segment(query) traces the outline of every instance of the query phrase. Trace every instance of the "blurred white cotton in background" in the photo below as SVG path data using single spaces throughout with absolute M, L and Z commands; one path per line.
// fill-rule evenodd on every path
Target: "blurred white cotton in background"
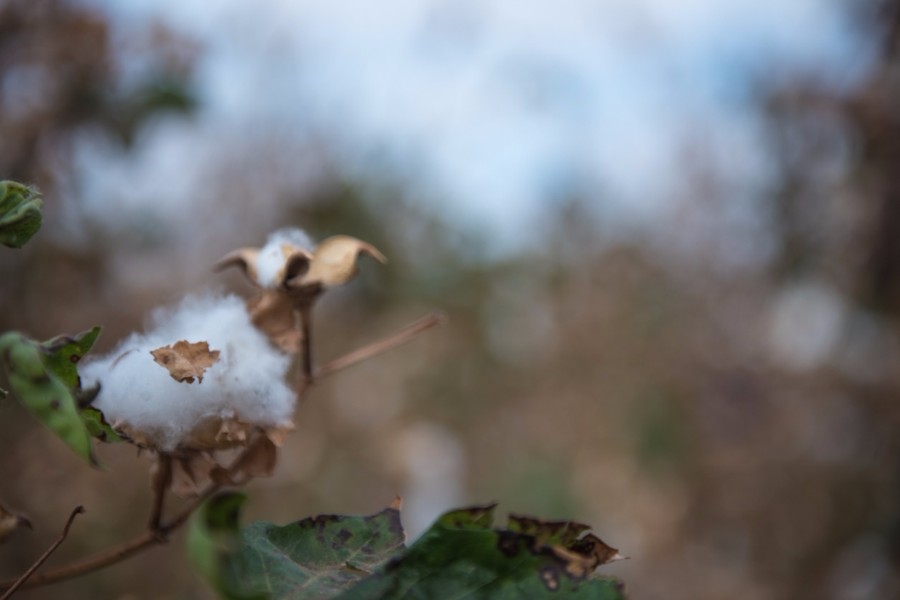
M 843 327 L 846 308 L 843 300 L 836 291 L 816 282 L 800 282 L 787 287 L 778 294 L 771 310 L 771 318 L 769 330 L 769 342 L 777 359 L 792 368 L 800 370 L 815 368 L 828 359 L 835 348 Z
M 408 426 L 397 436 L 393 450 L 396 455 L 392 458 L 401 465 L 406 481 L 404 492 L 403 521 L 409 540 L 415 539 L 445 511 L 457 506 L 463 498 L 463 481 L 465 473 L 465 457 L 463 447 L 458 438 L 448 430 L 434 423 L 420 422 Z

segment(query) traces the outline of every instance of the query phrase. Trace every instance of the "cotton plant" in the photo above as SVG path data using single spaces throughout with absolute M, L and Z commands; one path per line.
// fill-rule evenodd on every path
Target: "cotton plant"
M 332 515 L 312 517 L 281 527 L 263 521 L 240 528 L 238 521 L 243 495 L 220 488 L 239 486 L 274 469 L 281 440 L 293 429 L 296 400 L 314 381 L 395 347 L 444 320 L 434 312 L 394 334 L 312 370 L 311 311 L 326 291 L 351 280 L 357 273 L 359 259 L 365 255 L 383 263 L 386 258 L 372 245 L 348 236 L 333 236 L 316 245 L 298 228 L 274 232 L 261 248 L 241 248 L 225 255 L 215 268 L 238 267 L 259 291 L 248 301 L 228 293 L 202 293 L 151 313 L 145 330 L 126 337 L 106 356 L 82 361 L 100 334 L 99 326 L 73 336 L 58 336 L 40 343 L 17 331 L 0 335 L 0 362 L 13 395 L 76 453 L 96 466 L 95 441 L 131 443 L 151 458 L 153 500 L 149 521 L 143 533 L 112 548 L 35 575 L 39 567 L 65 539 L 81 505 L 72 510 L 59 538 L 21 577 L 0 582 L 3 600 L 23 586 L 51 583 L 104 568 L 163 542 L 196 512 L 188 538 L 188 554 L 217 591 L 227 598 L 394 598 L 408 591 L 436 599 L 478 596 L 490 588 L 499 597 L 624 599 L 620 582 L 593 574 L 598 566 L 624 558 L 580 523 L 511 515 L 505 527 L 493 525 L 494 504 L 460 509 L 442 515 L 417 542 L 408 545 L 400 519 L 399 497 L 384 510 L 369 517 Z M 0 181 L 0 242 L 17 248 L 40 227 L 40 201 L 28 201 L 29 188 Z M 27 517 L 0 504 L 0 543 L 31 524 Z M 174 515 L 164 518 L 167 493 L 198 496 Z M 288 371 L 299 358 L 304 378 L 290 385 Z
M 384 262 L 383 254 L 369 244 L 347 236 L 335 236 L 314 247 L 305 233 L 298 229 L 284 229 L 271 234 L 263 248 L 242 248 L 225 256 L 217 268 L 238 265 L 261 292 L 246 303 L 234 295 L 208 295 L 184 298 L 177 306 L 154 311 L 146 332 L 132 334 L 107 355 L 87 363 L 81 370 L 86 389 L 99 389 L 89 406 L 101 412 L 106 424 L 121 438 L 151 452 L 156 460 L 156 485 L 183 495 L 197 494 L 210 479 L 219 484 L 241 484 L 251 477 L 269 474 L 275 464 L 276 449 L 292 428 L 297 392 L 287 384 L 287 374 L 295 353 L 304 348 L 303 364 L 311 364 L 309 340 L 308 327 L 301 327 L 313 303 L 327 289 L 350 281 L 356 274 L 358 257 L 366 253 Z M 246 447 L 244 459 L 229 467 L 220 460 L 221 451 Z

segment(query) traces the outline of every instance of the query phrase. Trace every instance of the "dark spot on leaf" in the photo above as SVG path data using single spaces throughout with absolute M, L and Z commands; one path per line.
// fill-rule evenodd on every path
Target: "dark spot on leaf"
M 346 543 L 349 539 L 353 537 L 352 533 L 346 529 L 341 529 L 337 536 L 341 542 Z
M 36 384 L 47 384 L 51 382 L 50 376 L 45 372 L 43 372 L 37 375 L 36 375 L 31 378 L 32 382 Z
M 541 579 L 547 589 L 551 591 L 556 591 L 559 587 L 559 573 L 552 567 L 545 567 L 541 569 L 540 574 Z
M 390 573 L 397 570 L 402 566 L 403 562 L 403 558 L 393 558 L 384 566 L 385 573 Z
M 53 399 L 50 403 L 50 408 L 53 410 L 59 410 L 61 403 L 59 399 Z
M 513 533 L 505 531 L 499 531 L 498 533 L 499 537 L 497 547 L 506 557 L 513 557 L 518 553 L 519 549 L 518 536 Z
M 403 538 L 405 534 L 400 518 L 400 514 L 398 510 L 394 509 L 387 509 L 390 517 L 389 525 L 390 531 L 398 537 Z

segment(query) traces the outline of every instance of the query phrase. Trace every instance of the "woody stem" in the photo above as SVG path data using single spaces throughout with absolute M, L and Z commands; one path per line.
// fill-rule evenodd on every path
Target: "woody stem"
M 157 471 L 153 478 L 153 489 L 154 495 L 153 506 L 149 522 L 149 529 L 152 531 L 159 531 L 163 513 L 165 494 L 170 485 L 172 477 L 172 460 L 170 455 L 165 453 L 160 453 L 158 458 Z
M 0 600 L 8 600 L 21 586 L 25 584 L 28 580 L 43 564 L 63 542 L 66 538 L 73 521 L 77 515 L 84 512 L 84 508 L 79 505 L 71 513 L 64 527 L 62 532 L 56 542 L 38 558 L 27 571 L 8 587 Z
M 313 378 L 312 345 L 311 331 L 312 315 L 312 303 L 302 305 L 298 308 L 302 338 L 302 373 L 305 382 L 311 382 Z

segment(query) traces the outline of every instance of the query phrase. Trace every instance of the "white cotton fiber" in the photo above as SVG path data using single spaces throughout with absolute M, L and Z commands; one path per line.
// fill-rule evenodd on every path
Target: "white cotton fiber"
M 295 396 L 284 381 L 291 358 L 276 350 L 251 323 L 242 300 L 234 296 L 216 297 L 187 297 L 174 308 L 154 311 L 147 334 L 133 334 L 108 355 L 86 364 L 80 369 L 85 386 L 101 382 L 101 391 L 94 404 L 114 426 L 123 424 L 147 436 L 161 451 L 172 451 L 187 438 L 195 426 L 216 418 L 231 418 L 262 427 L 291 427 Z M 192 342 L 207 341 L 211 350 L 220 350 L 219 360 L 205 372 L 202 382 L 179 382 L 172 378 L 168 370 L 154 361 L 151 350 L 173 344 L 181 340 Z
M 258 254 L 256 266 L 258 283 L 264 287 L 275 287 L 279 273 L 285 263 L 285 257 L 283 246 L 287 244 L 291 246 L 304 249 L 311 252 L 313 247 L 313 243 L 304 231 L 297 228 L 285 228 L 276 231 L 269 235 L 265 245 Z

